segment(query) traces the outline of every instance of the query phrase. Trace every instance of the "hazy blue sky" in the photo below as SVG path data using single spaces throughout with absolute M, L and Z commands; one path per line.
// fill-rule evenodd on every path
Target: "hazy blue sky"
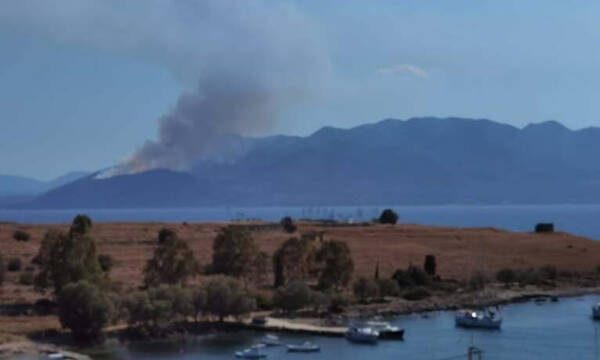
M 600 109 L 600 2 L 586 1 L 345 1 L 297 0 L 289 6 L 307 21 L 299 32 L 315 39 L 328 63 L 325 72 L 317 72 L 323 81 L 315 95 L 285 107 L 272 124 L 250 133 L 256 135 L 277 133 L 307 134 L 324 125 L 347 127 L 388 117 L 401 118 L 430 115 L 487 118 L 519 126 L 529 123 L 555 119 L 574 129 L 599 125 L 598 116 Z M 28 9 L 15 5 L 22 0 L 0 1 L 0 174 L 17 174 L 47 179 L 72 170 L 93 170 L 114 164 L 128 157 L 148 140 L 157 138 L 157 120 L 174 107 L 180 94 L 197 80 L 186 78 L 187 71 L 179 71 L 178 62 L 164 59 L 140 47 L 138 57 L 135 36 L 125 51 L 110 43 L 128 40 L 128 32 L 144 26 L 145 19 L 137 16 L 136 7 L 148 2 L 128 2 L 120 20 L 125 25 L 117 31 L 102 33 L 102 11 L 95 12 L 92 20 L 71 15 L 63 8 L 58 19 L 35 13 L 47 10 L 36 2 Z M 169 17 L 159 26 L 180 28 L 176 17 Z M 160 12 L 153 12 L 154 26 L 160 23 Z M 57 7 L 74 6 L 67 1 Z M 195 54 L 194 62 L 204 56 Z M 241 45 L 248 39 L 238 38 Z M 186 19 L 199 22 L 203 19 Z

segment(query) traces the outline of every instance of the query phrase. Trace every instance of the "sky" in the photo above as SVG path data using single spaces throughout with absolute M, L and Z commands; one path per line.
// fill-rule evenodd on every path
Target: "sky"
M 600 63 L 600 3 L 591 1 L 552 2 L 548 1 L 359 1 L 291 0 L 277 1 L 248 1 L 264 3 L 257 11 L 267 11 L 284 3 L 285 9 L 275 11 L 298 21 L 295 32 L 276 22 L 268 31 L 281 28 L 287 32 L 283 40 L 305 36 L 312 49 L 307 53 L 319 57 L 319 70 L 301 73 L 301 77 L 318 77 L 310 83 L 310 97 L 303 93 L 301 100 L 279 102 L 274 120 L 260 127 L 236 127 L 243 135 L 258 136 L 281 133 L 307 135 L 323 126 L 350 127 L 387 118 L 404 119 L 417 116 L 457 116 L 490 119 L 518 126 L 554 119 L 573 129 L 599 125 Z M 224 27 L 215 24 L 215 34 L 190 34 L 190 40 L 197 36 L 202 40 L 196 44 L 180 34 L 191 28 L 178 22 L 201 23 L 206 19 L 193 13 L 183 20 L 152 8 L 157 2 L 131 1 L 116 11 L 120 27 L 107 32 L 111 12 L 99 6 L 82 18 L 72 9 L 74 2 L 51 3 L 59 10 L 50 12 L 34 0 L 7 0 L 0 3 L 0 173 L 48 179 L 76 170 L 94 171 L 126 160 L 149 140 L 159 141 L 159 119 L 176 109 L 180 95 L 193 89 L 207 55 L 232 53 L 252 46 L 254 23 L 241 19 L 248 38 L 238 33 L 213 52 L 202 52 L 195 47 L 214 49 L 210 42 Z M 289 50 L 279 41 L 274 48 L 267 48 L 270 57 Z M 299 64 L 287 69 L 274 69 L 286 82 Z M 146 38 L 166 35 L 156 44 Z M 234 64 L 239 67 L 247 66 L 241 61 Z M 125 2 L 112 2 L 117 7 Z

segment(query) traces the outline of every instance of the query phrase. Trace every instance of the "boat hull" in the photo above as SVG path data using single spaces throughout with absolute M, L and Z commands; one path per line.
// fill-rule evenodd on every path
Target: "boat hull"
M 456 326 L 467 328 L 476 328 L 497 330 L 501 328 L 502 321 L 502 317 L 492 318 L 488 316 L 482 316 L 478 313 L 477 316 L 471 316 L 472 312 L 461 312 L 456 315 L 455 320 Z

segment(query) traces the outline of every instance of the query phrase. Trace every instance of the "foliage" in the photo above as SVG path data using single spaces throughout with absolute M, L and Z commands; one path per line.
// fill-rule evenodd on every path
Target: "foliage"
M 104 273 L 110 273 L 110 272 L 114 265 L 114 261 L 112 257 L 109 255 L 105 254 L 102 254 L 98 255 L 98 261 L 101 268 Z
M 294 233 L 297 229 L 297 227 L 290 216 L 286 216 L 281 219 L 280 223 L 282 226 L 285 232 L 290 233 Z
M 4 259 L 1 253 L 0 256 L 0 286 L 2 286 L 4 282 L 5 276 L 5 270 Z
M 307 237 L 298 238 L 292 237 L 284 242 L 276 251 L 273 256 L 273 264 L 275 283 L 275 287 L 282 286 L 289 282 L 302 281 L 306 281 L 316 270 L 316 261 L 317 247 L 314 241 Z
M 311 304 L 312 296 L 312 291 L 305 282 L 295 281 L 285 286 L 278 288 L 274 296 L 273 300 L 275 307 L 281 309 L 286 312 L 292 312 L 308 306 Z
M 318 313 L 319 312 L 324 309 L 326 309 L 330 306 L 331 302 L 331 300 L 330 296 L 326 293 L 319 291 L 312 291 L 311 294 L 311 304 L 313 308 L 314 311 Z
M 76 342 L 88 342 L 96 340 L 101 337 L 103 327 L 107 325 L 113 318 L 116 312 L 110 299 L 97 287 L 85 281 L 81 281 L 65 285 L 58 295 L 57 301 L 58 305 L 58 314 L 61 325 L 70 329 Z
M 97 282 L 101 273 L 101 269 L 96 256 L 96 246 L 93 238 L 88 235 L 91 227 L 91 221 L 87 216 L 79 215 L 74 221 L 69 234 L 58 232 L 48 232 L 43 240 L 35 261 L 41 265 L 41 270 L 35 280 L 36 289 L 43 290 L 52 286 L 55 294 L 59 293 L 63 287 L 69 283 L 84 280 L 91 282 Z
M 13 234 L 13 240 L 25 242 L 30 240 L 30 234 L 22 230 L 15 230 Z
M 236 227 L 229 226 L 222 229 L 213 242 L 213 256 L 211 269 L 212 273 L 226 275 L 243 279 L 245 285 L 250 280 L 262 281 L 268 268 L 268 259 L 264 254 L 260 252 L 249 231 Z
M 26 271 L 19 275 L 19 283 L 22 285 L 26 285 L 28 286 L 33 285 L 34 281 L 34 276 L 33 272 L 29 271 Z
M 173 230 L 164 228 L 159 231 L 158 238 L 158 243 L 154 251 L 153 257 L 147 261 L 144 271 L 145 277 L 144 281 L 145 285 L 149 287 L 161 284 L 167 284 L 171 285 L 180 284 L 185 284 L 189 278 L 195 275 L 198 271 L 198 264 L 192 251 L 185 240 L 179 238 Z
M 379 220 L 380 224 L 396 224 L 399 218 L 396 212 L 391 209 L 384 209 L 380 215 Z
M 436 269 L 437 265 L 436 262 L 436 258 L 433 254 L 429 254 L 425 256 L 424 267 L 424 271 L 430 276 L 435 276 L 436 274 Z
M 251 269 L 250 278 L 255 284 L 260 285 L 264 283 L 267 274 L 269 270 L 270 264 L 270 259 L 269 255 L 265 252 L 260 251 L 255 257 L 253 265 Z
M 329 289 L 340 290 L 347 286 L 351 279 L 354 270 L 354 266 L 350 250 L 345 242 L 330 240 L 322 243 L 321 247 L 317 253 L 316 258 L 317 262 L 320 266 L 319 287 L 323 289 Z
M 420 287 L 415 288 L 409 291 L 404 294 L 403 298 L 410 301 L 415 301 L 422 300 L 431 296 L 431 294 L 427 289 Z
M 11 272 L 17 272 L 21 270 L 21 259 L 16 257 L 15 258 L 11 258 L 8 263 L 7 270 Z
M 176 321 L 182 320 L 194 313 L 193 298 L 192 294 L 179 286 L 169 285 L 162 285 L 151 287 L 145 291 L 137 292 L 131 295 L 123 301 L 123 306 L 126 313 L 129 326 L 141 330 L 143 334 L 156 336 L 161 334 L 163 331 Z
M 481 290 L 485 288 L 485 286 L 489 281 L 489 280 L 485 274 L 479 271 L 477 271 L 472 274 L 470 279 L 469 280 L 469 285 L 472 290 Z
M 275 305 L 274 304 L 273 296 L 270 295 L 265 293 L 259 292 L 254 295 L 254 296 L 256 303 L 257 309 L 262 310 L 273 310 Z
M 557 277 L 558 273 L 557 268 L 553 265 L 545 265 L 541 267 L 540 267 L 538 271 L 539 271 L 540 275 L 543 279 L 551 280 L 555 280 Z
M 331 297 L 331 301 L 328 310 L 332 313 L 342 313 L 347 306 L 348 306 L 350 302 L 348 298 L 344 295 L 340 293 L 336 293 Z
M 204 284 L 207 298 L 205 312 L 217 316 L 222 323 L 226 316 L 238 316 L 251 312 L 255 307 L 255 303 L 253 298 L 247 293 L 243 289 L 239 281 L 234 278 L 226 276 L 219 275 L 211 278 Z
M 392 277 L 397 283 L 400 288 L 404 288 L 418 286 L 424 286 L 429 284 L 430 280 L 428 274 L 423 270 L 410 264 L 406 270 L 398 269 L 395 271 Z
M 499 270 L 496 275 L 496 279 L 501 282 L 508 286 L 512 283 L 516 281 L 517 277 L 515 271 L 509 268 L 505 268 L 500 270 Z
M 378 278 L 377 283 L 379 290 L 379 296 L 382 297 L 395 297 L 399 295 L 400 293 L 400 289 L 397 282 L 392 279 L 384 278 L 383 279 L 379 279 Z
M 378 297 L 379 293 L 378 283 L 374 280 L 361 277 L 353 284 L 353 292 L 355 296 L 359 301 L 364 303 L 371 299 Z

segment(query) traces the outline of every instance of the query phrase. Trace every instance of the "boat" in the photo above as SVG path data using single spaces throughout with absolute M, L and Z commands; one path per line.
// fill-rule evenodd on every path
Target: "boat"
M 278 346 L 282 345 L 282 343 L 278 336 L 271 334 L 267 334 L 261 339 L 260 343 L 268 347 Z
M 381 321 L 369 321 L 364 324 L 363 328 L 364 327 L 371 328 L 379 333 L 379 339 L 403 339 L 404 329 L 400 327 L 394 326 L 387 322 Z
M 240 351 L 235 352 L 235 354 L 236 358 L 251 359 L 261 359 L 266 357 L 267 355 L 261 352 L 261 349 L 265 346 L 257 345 L 252 347 L 251 348 Z
M 490 309 L 484 310 L 460 310 L 456 313 L 455 320 L 457 326 L 469 328 L 499 329 L 500 329 L 502 321 L 502 317 L 499 311 L 495 311 Z
M 600 320 L 600 302 L 597 302 L 597 303 L 593 305 L 592 310 L 593 318 L 599 320 Z
M 346 338 L 350 341 L 360 343 L 376 343 L 379 337 L 379 332 L 370 327 L 362 327 L 354 325 L 350 325 L 346 333 Z
M 298 345 L 289 344 L 287 347 L 288 352 L 319 352 L 321 347 L 313 343 L 307 341 L 302 344 Z
M 64 359 L 65 357 L 62 353 L 58 352 L 53 352 L 55 353 L 50 353 L 47 355 L 47 359 Z

